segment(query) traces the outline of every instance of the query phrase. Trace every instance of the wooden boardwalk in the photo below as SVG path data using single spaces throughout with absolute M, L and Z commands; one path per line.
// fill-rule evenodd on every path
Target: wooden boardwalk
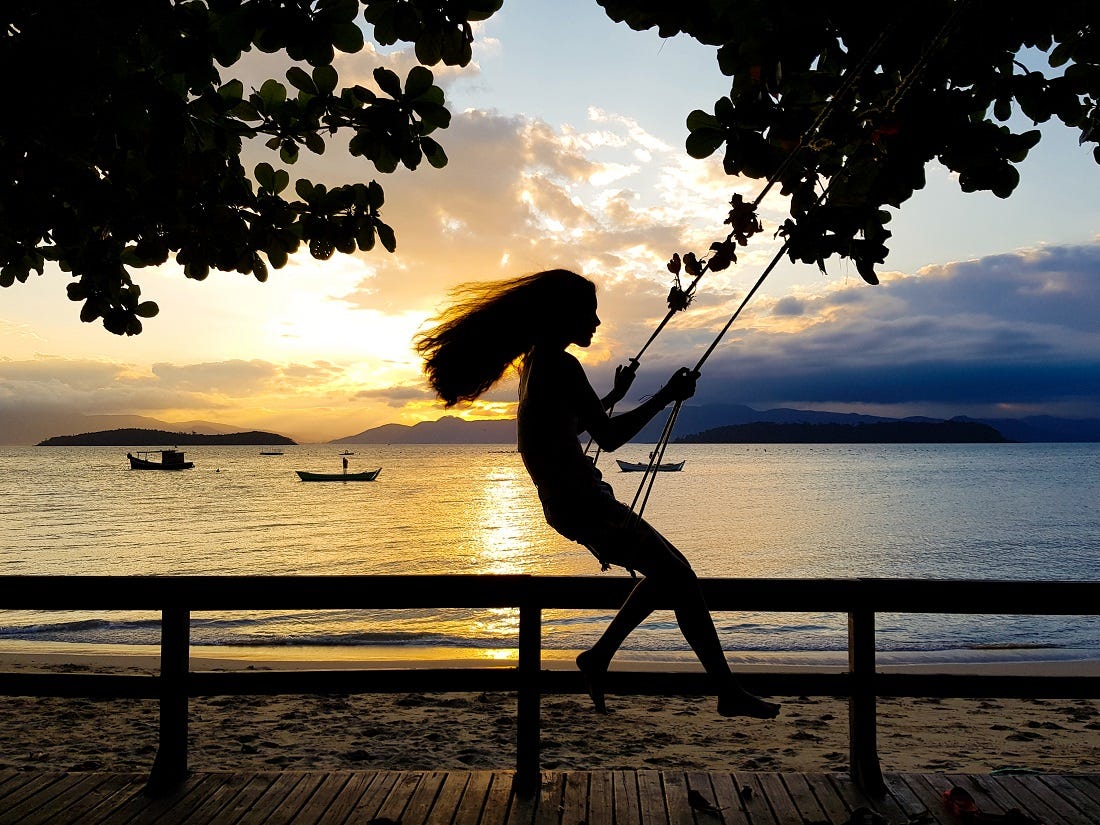
M 0 824 L 45 823 L 52 825 L 214 823 L 314 824 L 435 825 L 715 825 L 958 825 L 992 820 L 957 819 L 944 808 L 941 794 L 954 784 L 968 789 L 983 812 L 996 813 L 1016 808 L 1045 825 L 1098 825 L 1100 821 L 1100 775 L 1021 775 L 887 774 L 887 795 L 868 799 L 845 774 L 691 772 L 645 770 L 544 772 L 540 789 L 530 795 L 514 792 L 511 771 L 196 772 L 173 794 L 156 798 L 145 793 L 146 774 L 0 771 Z

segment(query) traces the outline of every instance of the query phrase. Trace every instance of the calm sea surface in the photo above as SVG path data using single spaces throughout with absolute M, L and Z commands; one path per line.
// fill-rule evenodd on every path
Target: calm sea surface
M 600 574 L 594 558 L 547 528 L 518 454 L 497 445 L 359 446 L 350 469 L 384 468 L 376 483 L 300 483 L 293 470 L 340 471 L 339 447 L 332 445 L 287 446 L 283 456 L 262 456 L 259 447 L 195 447 L 185 450 L 195 469 L 177 473 L 131 471 L 121 448 L 0 448 L 0 572 L 7 574 L 307 574 L 466 573 Z M 700 575 L 750 577 L 903 577 L 1098 580 L 1100 574 L 1100 444 L 1012 444 L 1008 445 L 672 445 L 665 460 L 687 460 L 684 472 L 659 474 L 645 516 L 689 556 Z M 513 611 L 349 611 L 195 614 L 192 643 L 274 649 L 442 647 L 463 654 L 514 648 L 518 618 Z M 879 646 L 897 656 L 979 657 L 988 646 L 1019 652 L 1042 647 L 1044 658 L 1100 657 L 1100 621 L 1082 618 L 887 616 L 879 620 Z M 846 617 L 832 614 L 718 613 L 715 620 L 731 655 L 803 656 L 846 649 Z M 0 611 L 0 646 L 26 643 L 155 644 L 159 638 L 158 614 Z M 611 614 L 554 612 L 546 615 L 545 648 L 567 650 L 590 645 Z M 637 654 L 677 656 L 687 648 L 670 614 L 659 613 L 627 642 Z M 606 454 L 599 465 L 621 499 L 632 500 L 641 474 L 622 474 Z M 616 457 L 642 462 L 649 448 L 627 444 Z

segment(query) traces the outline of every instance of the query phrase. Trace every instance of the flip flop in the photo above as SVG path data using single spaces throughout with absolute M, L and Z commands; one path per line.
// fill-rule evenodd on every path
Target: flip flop
M 975 801 L 968 791 L 958 786 L 954 786 L 943 792 L 944 804 L 948 811 L 956 817 L 972 820 L 978 816 L 980 812 Z
M 958 786 L 954 786 L 943 792 L 943 798 L 945 806 L 950 813 L 969 825 L 1043 825 L 1040 821 L 1025 814 L 1018 808 L 1007 809 L 1003 814 L 998 814 L 981 811 L 968 791 Z

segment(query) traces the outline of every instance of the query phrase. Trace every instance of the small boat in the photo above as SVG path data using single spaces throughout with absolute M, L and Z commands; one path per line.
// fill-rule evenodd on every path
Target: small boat
M 335 473 L 315 473 L 304 471 L 295 471 L 303 482 L 326 481 L 372 481 L 376 479 L 382 469 L 380 468 L 371 471 Z
M 146 451 L 138 451 L 136 455 L 128 452 L 127 456 L 132 470 L 183 470 L 193 468 L 193 462 L 185 461 L 183 452 L 173 449 Z M 148 456 L 160 455 L 160 461 L 151 460 Z
M 345 456 L 355 455 L 355 453 L 351 451 L 346 450 L 341 452 L 338 455 Z
M 622 472 L 643 472 L 651 468 L 648 462 L 637 463 L 615 460 Z M 669 472 L 676 472 L 682 470 L 686 460 L 673 463 L 662 463 L 655 465 L 652 469 L 656 471 Z
M 274 449 L 269 449 L 267 450 L 261 450 L 259 454 L 262 455 L 277 456 L 285 454 L 283 451 Z

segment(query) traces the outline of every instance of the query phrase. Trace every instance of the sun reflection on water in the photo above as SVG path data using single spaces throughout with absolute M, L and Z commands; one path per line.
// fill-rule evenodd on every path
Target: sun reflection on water
M 482 488 L 472 526 L 475 533 L 473 548 L 478 555 L 478 571 L 490 574 L 516 574 L 530 571 L 532 564 L 532 543 L 530 539 L 531 531 L 528 527 L 531 495 L 529 490 L 530 484 L 521 468 L 497 464 L 487 470 L 483 478 Z

